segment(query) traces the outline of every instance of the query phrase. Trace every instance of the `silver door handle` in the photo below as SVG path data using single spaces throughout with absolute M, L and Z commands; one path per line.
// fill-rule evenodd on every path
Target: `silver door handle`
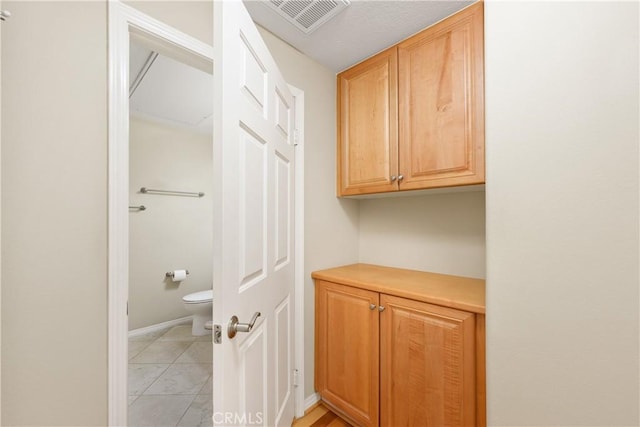
M 230 320 L 228 326 L 227 333 L 228 331 L 228 337 L 231 339 L 235 337 L 237 332 L 250 332 L 254 326 L 258 317 L 262 314 L 259 312 L 255 312 L 250 322 L 248 323 L 239 323 L 237 316 L 233 315 Z

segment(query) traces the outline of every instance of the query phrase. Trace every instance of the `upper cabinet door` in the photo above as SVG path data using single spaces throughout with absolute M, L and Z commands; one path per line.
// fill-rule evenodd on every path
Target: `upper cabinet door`
M 393 47 L 337 75 L 338 105 L 338 174 L 337 191 L 339 196 L 384 192 L 397 190 L 398 145 L 397 122 L 397 48 Z
M 483 3 L 479 2 L 428 28 L 398 45 L 399 77 L 399 144 L 400 148 L 399 173 L 404 176 L 399 185 L 400 190 L 405 190 L 484 183 L 484 112 Z

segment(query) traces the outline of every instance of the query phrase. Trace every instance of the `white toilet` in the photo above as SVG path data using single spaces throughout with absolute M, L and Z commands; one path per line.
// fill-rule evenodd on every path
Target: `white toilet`
M 210 334 L 212 332 L 205 329 L 205 325 L 207 322 L 212 320 L 212 290 L 206 290 L 185 295 L 182 299 L 185 307 L 187 311 L 193 314 L 192 335 L 199 336 Z

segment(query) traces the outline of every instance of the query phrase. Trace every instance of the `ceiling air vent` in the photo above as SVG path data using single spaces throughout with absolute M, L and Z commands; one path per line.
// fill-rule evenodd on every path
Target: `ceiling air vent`
M 274 10 L 297 28 L 306 34 L 310 33 L 346 8 L 350 4 L 349 0 L 270 0 L 263 3 Z

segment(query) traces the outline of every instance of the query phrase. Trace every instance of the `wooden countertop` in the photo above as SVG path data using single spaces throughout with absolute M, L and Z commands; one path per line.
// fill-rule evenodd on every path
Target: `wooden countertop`
M 396 268 L 367 264 L 354 264 L 312 272 L 312 278 L 341 284 L 439 305 L 481 314 L 485 314 L 485 280 Z

